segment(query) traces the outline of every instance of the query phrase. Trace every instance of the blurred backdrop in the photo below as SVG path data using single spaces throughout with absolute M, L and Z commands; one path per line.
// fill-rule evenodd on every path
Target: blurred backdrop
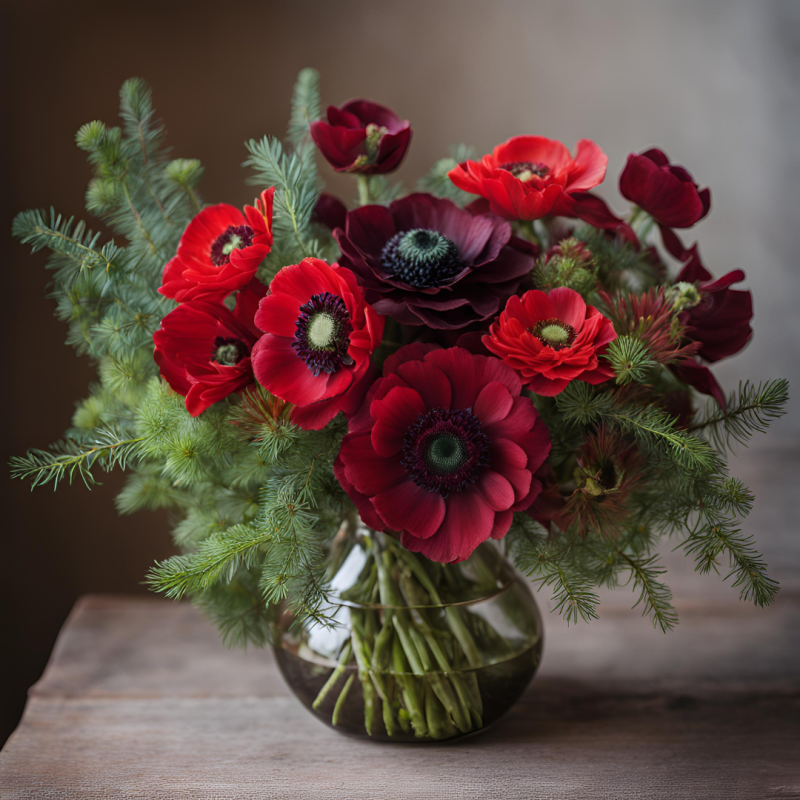
M 794 0 L 585 0 L 335 0 L 262 0 L 241 5 L 197 2 L 27 2 L 3 4 L 0 25 L 3 57 L 1 247 L 5 279 L 3 458 L 59 439 L 94 372 L 64 345 L 65 329 L 52 318 L 43 254 L 31 255 L 7 235 L 14 212 L 53 204 L 62 214 L 81 216 L 89 169 L 72 139 L 80 125 L 95 118 L 115 124 L 119 85 L 136 74 L 149 81 L 176 155 L 201 159 L 207 171 L 201 189 L 204 200 L 240 205 L 253 200 L 253 189 L 244 185 L 244 140 L 284 131 L 293 79 L 304 65 L 320 69 L 325 104 L 361 95 L 384 103 L 412 122 L 415 139 L 399 176 L 410 187 L 453 142 L 465 141 L 482 153 L 513 134 L 534 133 L 560 139 L 571 147 L 582 136 L 596 140 L 610 157 L 609 176 L 602 192 L 617 211 L 624 210 L 615 182 L 628 152 L 658 145 L 712 189 L 712 214 L 685 238 L 699 237 L 706 263 L 717 275 L 742 266 L 755 293 L 756 337 L 746 352 L 715 370 L 728 389 L 742 372 L 753 378 L 798 377 L 800 269 L 796 263 L 798 216 L 796 181 L 800 180 L 798 79 L 800 75 L 800 5 Z M 117 517 L 112 503 L 121 478 L 114 474 L 90 493 L 82 486 L 35 492 L 2 478 L 1 670 L 0 743 L 11 732 L 23 707 L 26 688 L 40 676 L 58 630 L 76 597 L 85 592 L 143 592 L 142 577 L 153 560 L 171 554 L 166 516 Z M 759 488 L 769 492 L 769 447 L 797 450 L 800 418 L 791 412 L 744 466 Z M 355 187 L 323 168 L 332 191 L 350 199 Z M 795 558 L 780 561 L 778 578 L 798 565 Z M 770 517 L 762 505 L 756 507 L 763 525 Z

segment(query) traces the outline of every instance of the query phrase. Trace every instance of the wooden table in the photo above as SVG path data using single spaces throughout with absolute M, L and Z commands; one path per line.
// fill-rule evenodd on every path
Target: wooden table
M 23 720 L 0 756 L 0 799 L 127 798 L 133 799 L 312 798 L 474 798 L 478 800 L 526 798 L 703 798 L 800 798 L 799 594 L 787 593 L 767 612 L 711 596 L 679 607 L 682 625 L 669 637 L 655 631 L 624 603 L 608 601 L 599 622 L 569 630 L 557 617 L 548 618 L 543 669 L 519 705 L 491 732 L 457 744 L 386 745 L 345 737 L 319 723 L 287 692 L 268 651 L 225 651 L 211 626 L 191 606 L 158 599 L 90 595 L 79 602 L 64 627 L 44 676 L 32 689 Z

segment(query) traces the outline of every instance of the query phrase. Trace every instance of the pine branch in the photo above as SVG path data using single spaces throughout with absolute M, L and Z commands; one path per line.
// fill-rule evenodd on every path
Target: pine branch
M 250 140 L 246 145 L 250 156 L 243 164 L 256 172 L 255 178 L 248 179 L 248 183 L 263 186 L 276 186 L 274 204 L 274 227 L 276 234 L 290 235 L 303 253 L 309 253 L 309 245 L 304 239 L 317 198 L 316 171 L 312 161 L 300 158 L 297 153 L 287 156 L 280 141 L 274 137 L 265 136 L 260 141 Z
M 262 647 L 272 640 L 271 616 L 268 608 L 253 587 L 242 585 L 247 576 L 241 577 L 227 585 L 214 586 L 193 596 L 193 603 L 218 627 L 224 646 L 246 648 L 250 644 L 256 647 Z
M 191 204 L 194 214 L 199 213 L 201 209 L 201 204 L 195 190 L 204 173 L 204 169 L 199 161 L 195 159 L 175 159 L 168 163 L 165 169 L 165 178 L 179 187 L 187 196 Z
M 746 446 L 753 433 L 764 433 L 772 421 L 781 417 L 787 412 L 785 407 L 788 400 L 788 381 L 784 379 L 775 379 L 762 383 L 752 384 L 748 381 L 740 384 L 737 391 L 730 394 L 726 409 L 720 409 L 716 402 L 710 402 L 700 420 L 687 429 L 690 431 L 702 430 L 720 450 L 731 449 L 735 442 Z
M 147 582 L 153 589 L 175 599 L 179 599 L 187 593 L 202 591 L 221 583 L 230 583 L 240 569 L 247 569 L 254 565 L 257 559 L 263 557 L 263 547 L 272 539 L 272 532 L 254 526 L 238 524 L 221 533 L 211 536 L 200 544 L 196 552 L 188 555 L 175 556 L 158 564 L 148 572 Z
M 309 127 L 311 123 L 320 119 L 322 114 L 319 85 L 320 74 L 314 69 L 305 67 L 298 75 L 292 96 L 291 113 L 287 134 L 287 138 L 294 146 L 296 150 L 301 149 L 310 139 Z
M 667 571 L 658 567 L 658 556 L 654 556 L 638 559 L 626 553 L 621 548 L 616 548 L 617 553 L 629 570 L 634 590 L 639 590 L 639 597 L 633 607 L 635 608 L 641 604 L 643 616 L 652 615 L 654 627 L 658 626 L 665 633 L 672 629 L 678 622 L 678 615 L 671 603 L 672 597 L 671 592 L 665 584 L 657 579 Z
M 74 223 L 74 218 L 64 219 L 51 208 L 49 223 L 45 219 L 45 212 L 41 210 L 30 210 L 19 213 L 13 221 L 12 234 L 23 244 L 30 245 L 32 252 L 47 248 L 64 259 L 57 264 L 62 270 L 57 279 L 63 283 L 73 282 L 79 273 L 87 269 L 102 269 L 108 272 L 118 267 L 124 257 L 124 251 L 111 242 L 102 247 L 98 247 L 100 232 L 94 233 L 81 221 Z M 66 262 L 71 268 L 68 272 L 63 269 Z
M 607 392 L 598 390 L 586 383 L 574 381 L 556 398 L 556 404 L 565 421 L 585 425 L 603 421 L 636 438 L 638 445 L 646 452 L 653 452 L 666 455 L 683 469 L 710 472 L 724 471 L 724 464 L 707 442 L 677 427 L 677 420 L 656 406 L 635 406 L 615 403 L 614 396 Z
M 644 342 L 632 336 L 619 336 L 615 341 L 611 342 L 605 354 L 615 373 L 617 384 L 624 384 L 632 382 L 645 382 L 650 371 L 656 366 L 656 362 L 651 358 L 648 348 Z
M 437 161 L 428 173 L 419 180 L 418 186 L 420 191 L 427 192 L 437 197 L 448 199 L 460 206 L 464 206 L 476 197 L 454 186 L 447 173 L 463 162 L 474 157 L 474 149 L 464 144 L 457 144 L 452 147 L 450 155 Z
M 582 568 L 573 548 L 574 543 L 564 536 L 560 541 L 551 541 L 543 527 L 525 515 L 517 514 L 511 530 L 506 538 L 506 546 L 520 572 L 533 580 L 541 589 L 544 585 L 551 589 L 554 608 L 569 623 L 577 623 L 580 618 L 586 622 L 597 618 L 598 595 L 594 592 L 592 580 Z
M 80 444 L 68 439 L 52 445 L 49 451 L 31 449 L 24 457 L 12 457 L 10 463 L 12 478 L 31 479 L 31 489 L 52 482 L 55 489 L 62 480 L 67 479 L 70 484 L 77 475 L 89 489 L 97 483 L 92 473 L 92 467 L 99 462 L 106 472 L 117 466 L 124 470 L 130 457 L 135 454 L 135 446 L 142 438 L 121 438 L 116 430 L 108 429 L 99 431 L 93 436 L 91 444 Z
M 587 623 L 599 617 L 596 608 L 599 602 L 599 597 L 593 590 L 592 584 L 584 578 L 576 571 L 570 571 L 564 566 L 550 564 L 546 567 L 541 575 L 533 581 L 540 587 L 547 586 L 552 589 L 552 599 L 555 604 L 554 609 L 569 623 L 577 623 L 580 618 Z
M 759 607 L 770 605 L 779 589 L 779 584 L 766 574 L 767 566 L 762 555 L 755 549 L 753 535 L 744 535 L 736 525 L 736 521 L 722 516 L 713 508 L 706 507 L 701 514 L 700 525 L 683 544 L 685 552 L 694 556 L 697 570 L 704 574 L 714 571 L 718 572 L 718 558 L 724 554 L 728 555 L 730 570 L 723 579 L 734 578 L 733 587 L 741 587 L 739 599 L 750 600 Z

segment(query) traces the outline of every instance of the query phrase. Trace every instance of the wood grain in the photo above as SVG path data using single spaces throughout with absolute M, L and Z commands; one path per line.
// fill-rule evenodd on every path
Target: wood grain
M 664 637 L 620 604 L 609 603 L 602 620 L 577 630 L 549 618 L 543 670 L 517 707 L 489 733 L 456 744 L 391 746 L 345 737 L 321 725 L 286 691 L 269 653 L 227 651 L 219 645 L 214 629 L 189 606 L 156 599 L 84 597 L 64 627 L 43 679 L 32 688 L 24 719 L 0 756 L 0 798 L 7 800 L 55 800 L 121 798 L 128 800 L 251 798 L 343 799 L 380 798 L 549 799 L 800 798 L 800 683 L 798 679 L 800 600 L 789 593 L 767 612 L 711 599 L 679 607 L 684 622 L 675 634 Z

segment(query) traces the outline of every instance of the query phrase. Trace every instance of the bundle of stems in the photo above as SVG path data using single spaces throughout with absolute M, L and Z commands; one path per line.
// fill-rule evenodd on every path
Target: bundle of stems
M 350 637 L 343 643 L 338 663 L 312 704 L 317 711 L 333 691 L 339 691 L 331 719 L 334 725 L 339 724 L 349 695 L 357 678 L 363 697 L 365 730 L 370 736 L 380 731 L 381 720 L 388 736 L 413 733 L 415 737 L 439 740 L 479 730 L 483 725 L 483 704 L 476 671 L 482 666 L 508 657 L 513 645 L 469 609 L 469 604 L 448 604 L 442 597 L 442 591 L 449 588 L 454 595 L 467 580 L 457 565 L 444 566 L 431 563 L 399 545 L 394 539 L 374 533 L 361 541 L 368 558 L 353 588 L 340 595 L 350 614 Z M 498 578 L 480 552 L 470 562 L 487 593 L 498 592 Z

